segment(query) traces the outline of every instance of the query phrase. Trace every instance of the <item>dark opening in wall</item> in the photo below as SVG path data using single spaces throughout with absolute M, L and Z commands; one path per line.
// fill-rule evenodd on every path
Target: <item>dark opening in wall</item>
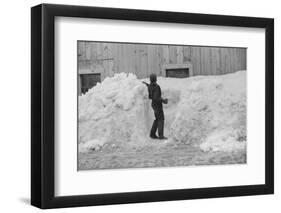
M 166 69 L 166 77 L 179 78 L 188 78 L 190 76 L 189 73 L 189 68 L 174 68 L 170 69 Z
M 85 93 L 90 89 L 95 86 L 98 82 L 101 82 L 101 74 L 99 73 L 94 73 L 92 74 L 80 74 L 81 84 L 81 93 Z

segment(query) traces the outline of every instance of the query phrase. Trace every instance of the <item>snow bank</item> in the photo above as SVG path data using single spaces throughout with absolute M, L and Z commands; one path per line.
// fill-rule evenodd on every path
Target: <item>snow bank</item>
M 158 77 L 158 84 L 161 86 L 164 97 L 169 99 L 169 103 L 164 105 L 165 121 L 165 133 L 169 138 L 169 143 L 182 143 L 198 145 L 204 151 L 223 151 L 246 150 L 246 71 L 240 71 L 232 74 L 217 76 L 200 76 L 182 79 Z M 89 149 L 87 144 L 95 144 L 102 140 L 101 146 L 108 144 L 114 143 L 118 146 L 142 146 L 152 142 L 148 138 L 150 126 L 154 118 L 151 109 L 146 86 L 132 74 L 126 74 L 122 73 L 106 79 L 79 98 L 79 144 L 85 144 L 78 149 Z
M 95 141 L 103 141 L 102 145 L 107 144 L 114 143 L 120 146 L 125 144 L 128 145 L 132 144 L 139 145 L 143 144 L 146 140 L 147 134 L 147 126 L 144 118 L 149 114 L 145 111 L 149 109 L 147 87 L 137 79 L 135 75 L 122 73 L 118 74 L 111 78 L 107 78 L 100 84 L 98 84 L 86 93 L 86 94 L 79 97 L 79 144 L 85 144 L 80 147 L 90 147 L 86 144 L 91 144 Z
M 180 99 L 177 105 L 174 109 L 170 110 L 168 105 L 166 116 L 170 119 L 169 128 L 170 130 L 169 135 L 174 141 L 178 141 L 184 143 L 191 143 L 200 144 L 200 148 L 206 151 L 229 151 L 240 148 L 245 148 L 246 140 L 246 71 L 240 71 L 232 74 L 217 76 L 202 76 L 186 79 L 162 79 L 158 82 L 163 88 L 164 92 L 171 90 L 180 91 Z

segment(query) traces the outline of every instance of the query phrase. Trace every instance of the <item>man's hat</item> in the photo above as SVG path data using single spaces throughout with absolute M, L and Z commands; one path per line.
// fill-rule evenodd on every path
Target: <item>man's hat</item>
M 157 81 L 157 77 L 156 74 L 150 74 L 150 81 L 151 83 L 155 83 Z

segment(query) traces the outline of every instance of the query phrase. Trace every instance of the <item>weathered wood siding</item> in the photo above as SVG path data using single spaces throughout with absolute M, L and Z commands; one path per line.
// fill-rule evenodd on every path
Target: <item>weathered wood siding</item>
M 136 74 L 140 78 L 148 77 L 150 73 L 155 73 L 160 76 L 165 76 L 162 67 L 166 64 L 180 64 L 191 63 L 193 71 L 191 75 L 219 75 L 234 72 L 240 70 L 246 70 L 246 48 L 211 47 L 191 46 L 161 45 L 134 44 L 118 43 L 110 43 L 90 42 L 78 41 L 78 70 L 79 74 L 88 73 L 101 73 L 101 79 L 121 72 L 132 73 Z

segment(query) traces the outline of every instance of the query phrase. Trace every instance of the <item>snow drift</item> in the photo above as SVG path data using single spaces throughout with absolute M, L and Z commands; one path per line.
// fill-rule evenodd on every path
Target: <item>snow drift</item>
M 146 86 L 137 79 L 135 75 L 122 73 L 111 78 L 107 78 L 100 84 L 98 84 L 86 93 L 86 94 L 79 97 L 79 150 L 85 150 L 85 146 L 92 149 L 99 149 L 100 146 L 109 145 L 116 145 L 120 146 L 125 145 L 140 145 L 146 142 L 147 126 L 145 122 L 148 108 L 149 107 L 147 90 Z
M 200 76 L 182 79 L 158 77 L 158 82 L 162 90 L 162 96 L 169 99 L 169 103 L 164 105 L 165 121 L 165 133 L 169 138 L 168 143 L 183 143 L 198 146 L 204 151 L 225 151 L 246 150 L 246 71 L 240 71 L 235 73 L 218 76 Z M 155 142 L 148 138 L 150 128 L 154 119 L 148 96 L 147 88 L 135 75 L 131 74 L 120 73 L 111 78 L 106 78 L 102 83 L 98 84 L 85 94 L 79 97 L 79 151 L 82 152 L 93 149 L 99 149 L 103 147 L 119 147 L 144 146 Z

